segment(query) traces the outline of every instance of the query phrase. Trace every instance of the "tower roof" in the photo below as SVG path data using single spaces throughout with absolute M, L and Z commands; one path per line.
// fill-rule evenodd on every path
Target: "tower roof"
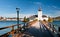
M 46 15 L 42 15 L 42 17 L 48 17 Z

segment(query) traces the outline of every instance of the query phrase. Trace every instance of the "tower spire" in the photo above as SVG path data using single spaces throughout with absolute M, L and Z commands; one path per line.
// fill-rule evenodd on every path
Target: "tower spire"
M 39 7 L 38 11 L 42 11 L 41 7 L 40 9 Z

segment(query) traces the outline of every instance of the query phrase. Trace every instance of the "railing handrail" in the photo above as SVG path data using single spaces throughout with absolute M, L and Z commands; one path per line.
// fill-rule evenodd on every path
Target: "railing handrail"
M 53 30 L 54 33 L 58 34 L 59 33 L 57 29 L 56 30 L 55 26 L 59 27 L 59 26 L 51 24 L 52 26 L 53 27 L 49 27 Z
M 11 28 L 15 26 L 22 25 L 20 24 L 17 25 L 16 23 L 16 25 L 8 26 L 0 28 L 0 30 L 6 29 L 7 28 Z

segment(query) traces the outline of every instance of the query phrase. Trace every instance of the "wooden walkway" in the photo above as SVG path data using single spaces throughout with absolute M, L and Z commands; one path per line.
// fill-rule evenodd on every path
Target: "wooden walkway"
M 51 33 L 44 25 L 44 24 L 39 23 L 39 25 L 41 27 L 36 28 L 38 27 L 36 26 L 38 23 L 37 21 L 35 26 L 35 24 L 34 23 L 35 27 L 33 27 L 33 26 L 29 28 L 29 29 L 24 32 L 26 32 L 32 36 L 37 37 L 54 37 Z

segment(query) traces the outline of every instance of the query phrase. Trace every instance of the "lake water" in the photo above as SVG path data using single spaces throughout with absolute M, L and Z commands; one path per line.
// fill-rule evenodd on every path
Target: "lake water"
M 0 28 L 8 26 L 15 25 L 17 24 L 17 21 L 0 21 Z M 11 31 L 11 28 L 6 28 L 8 29 L 0 30 L 0 35 L 4 34 Z M 20 21 L 19 24 L 23 24 L 25 23 Z M 17 27 L 16 25 L 15 30 Z
M 56 26 L 55 27 L 57 31 L 59 26 L 60 28 L 60 21 L 54 21 L 53 20 L 52 25 Z
M 59 26 L 60 26 L 60 21 L 53 21 L 52 24 Z
M 0 28 L 7 26 L 11 26 L 12 25 L 17 24 L 17 21 L 0 21 Z M 0 30 L 0 35 L 4 34 L 11 31 L 11 29 L 9 27 L 8 29 Z M 58 30 L 58 26 L 60 26 L 60 21 L 55 21 L 51 23 L 54 25 L 56 25 L 56 29 Z M 21 24 L 25 24 L 24 23 L 20 21 L 19 23 Z M 15 28 L 17 28 L 16 26 Z

